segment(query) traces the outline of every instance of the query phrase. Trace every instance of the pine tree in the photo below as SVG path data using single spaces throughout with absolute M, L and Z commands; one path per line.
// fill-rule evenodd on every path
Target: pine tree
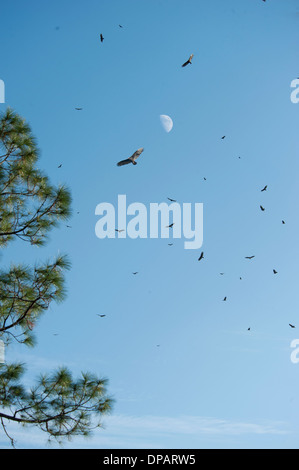
M 11 242 L 17 239 L 42 247 L 46 242 L 49 231 L 71 215 L 71 194 L 65 186 L 53 187 L 48 178 L 37 167 L 39 152 L 29 125 L 14 111 L 8 109 L 0 118 L 0 248 L 5 248 Z M 3 430 L 14 447 L 14 441 L 7 429 L 7 424 L 11 422 L 37 426 L 51 438 L 59 440 L 79 435 L 88 436 L 94 427 L 101 426 L 100 417 L 111 410 L 112 402 L 106 393 L 107 381 L 85 372 L 77 381 L 66 367 L 47 375 L 42 375 L 36 384 L 28 391 L 21 382 L 25 372 L 24 364 L 0 364 L 0 419 Z M 11 265 L 8 270 L 0 269 L 0 338 L 7 346 L 13 341 L 29 346 L 34 346 L 35 340 L 32 329 L 40 317 L 49 307 L 52 301 L 61 301 L 65 298 L 64 273 L 71 266 L 66 256 L 58 256 L 55 260 L 30 267 L 21 265 Z

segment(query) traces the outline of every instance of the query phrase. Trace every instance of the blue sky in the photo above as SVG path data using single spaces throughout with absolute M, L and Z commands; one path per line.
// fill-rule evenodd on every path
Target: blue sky
M 90 441 L 73 440 L 67 447 L 112 448 L 218 448 L 299 447 L 299 364 L 292 364 L 290 342 L 299 335 L 287 325 L 298 324 L 298 150 L 298 104 L 291 103 L 291 81 L 298 77 L 299 0 L 217 0 L 210 2 L 199 0 L 156 0 L 20 1 L 1 5 L 0 32 L 0 77 L 5 83 L 5 104 L 0 104 L 0 112 L 9 105 L 29 122 L 41 152 L 39 165 L 55 184 L 66 183 L 73 195 L 73 215 L 69 223 L 51 232 L 47 247 L 39 249 L 16 242 L 2 253 L 1 264 L 8 267 L 11 262 L 35 263 L 55 256 L 59 252 L 68 254 L 73 268 L 66 274 L 67 298 L 61 305 L 53 304 L 35 328 L 38 344 L 33 350 L 13 345 L 6 352 L 6 361 L 27 360 L 28 382 L 40 372 L 65 364 L 76 374 L 87 369 L 109 379 L 109 392 L 117 400 L 111 417 L 105 419 L 106 429 L 98 431 Z M 175 240 L 171 248 L 166 239 L 100 240 L 95 236 L 95 207 L 102 202 L 117 203 L 118 194 L 126 194 L 128 203 L 167 202 L 167 198 L 204 205 L 203 249 L 184 250 L 184 240 Z M 46 435 L 14 428 L 18 447 L 46 447 Z M 138 147 L 145 147 L 137 166 L 116 167 L 118 161 L 131 155 Z M 171 133 L 164 132 L 159 119 L 160 113 L 170 115 L 174 123 Z M 193 65 L 180 66 L 193 53 Z M 4 436 L 0 436 L 0 447 L 10 446 Z M 203 250 L 206 258 L 198 264 L 199 251 Z M 255 258 L 250 262 L 244 257 L 254 254 Z M 100 320 L 98 312 L 108 315 Z

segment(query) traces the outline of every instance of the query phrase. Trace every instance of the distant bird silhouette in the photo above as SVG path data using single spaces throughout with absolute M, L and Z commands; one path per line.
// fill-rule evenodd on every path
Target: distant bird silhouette
M 139 273 L 138 272 L 134 272 L 131 274 L 135 275 Z
M 62 164 L 61 164 L 57 167 L 60 168 L 62 167 Z
M 238 278 L 241 280 L 242 280 L 242 277 Z
M 123 26 L 119 24 L 119 27 L 122 28 L 123 28 Z
M 260 204 L 260 209 L 263 211 L 265 211 L 265 208 L 261 205 Z
M 254 256 L 247 256 L 244 258 L 248 259 L 252 259 L 256 256 L 252 255 Z
M 292 328 L 295 328 L 295 326 L 291 324 L 288 325 Z
M 202 178 L 205 180 L 203 181 L 206 181 L 206 177 Z
M 221 272 L 220 275 L 224 275 L 225 274 Z
M 100 38 L 101 42 L 103 42 L 104 38 L 102 34 L 100 34 Z
M 68 228 L 73 228 L 71 226 L 67 225 L 65 226 Z
M 204 252 L 201 252 L 200 257 L 199 256 L 198 261 L 201 261 L 204 257 Z
M 282 224 L 285 224 L 285 222 L 286 221 L 282 220 Z
M 249 331 L 252 329 L 249 327 L 248 330 Z
M 104 314 L 98 314 L 96 315 L 102 318 L 106 317 L 106 315 Z
M 168 200 L 172 202 L 176 202 L 176 200 L 169 198 L 167 198 Z
M 174 224 L 174 223 L 169 224 L 171 225 L 166 226 L 166 228 L 172 228 Z
M 135 151 L 133 155 L 127 159 L 121 161 L 117 163 L 117 166 L 122 166 L 131 163 L 134 165 L 137 165 L 137 162 L 135 161 L 140 155 L 144 150 L 144 148 L 139 148 L 139 149 Z
M 76 107 L 75 110 L 81 111 L 83 108 Z
M 168 246 L 173 246 L 173 243 L 169 243 L 171 244 L 168 244 Z
M 191 54 L 189 58 L 186 62 L 182 64 L 182 67 L 184 67 L 188 65 L 188 64 L 192 64 L 192 61 L 191 63 L 193 56 L 194 58 L 194 54 Z
M 260 191 L 263 192 L 267 190 L 267 185 Z
M 120 233 L 124 231 L 124 229 L 115 229 L 115 231 Z
M 227 137 L 225 135 L 220 138 L 223 140 Z
M 277 274 L 277 272 L 274 268 L 273 270 L 273 273 L 276 274 Z
M 224 301 L 228 300 L 227 299 L 226 295 L 223 300 Z

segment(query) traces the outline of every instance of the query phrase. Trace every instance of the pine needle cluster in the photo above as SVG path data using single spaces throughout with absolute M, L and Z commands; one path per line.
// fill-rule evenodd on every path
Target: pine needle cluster
M 71 216 L 71 192 L 64 186 L 56 187 L 50 184 L 49 178 L 38 169 L 39 150 L 29 125 L 14 110 L 8 109 L 0 118 L 0 246 L 3 250 L 11 242 L 17 239 L 42 247 L 46 242 L 49 231 Z M 23 384 L 26 367 L 22 363 L 0 364 L 0 425 L 14 447 L 15 441 L 8 431 L 8 423 L 13 422 L 26 426 L 36 426 L 47 434 L 49 439 L 54 438 L 58 440 L 75 436 L 88 436 L 95 427 L 101 426 L 100 416 L 111 411 L 112 403 L 106 392 L 107 380 L 84 372 L 76 381 L 69 370 L 63 367 L 50 374 L 42 375 L 29 391 Z M 55 260 L 32 266 L 12 265 L 6 270 L 0 268 L 0 339 L 8 346 L 14 341 L 27 346 L 34 346 L 36 342 L 33 330 L 41 315 L 47 311 L 52 301 L 59 302 L 65 298 L 65 271 L 71 267 L 67 256 L 58 256 Z

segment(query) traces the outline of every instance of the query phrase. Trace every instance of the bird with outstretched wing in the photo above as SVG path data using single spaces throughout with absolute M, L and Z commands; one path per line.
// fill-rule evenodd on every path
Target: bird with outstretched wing
M 188 60 L 183 64 L 182 63 L 182 67 L 184 67 L 188 65 L 188 64 L 192 64 L 192 61 L 191 63 L 193 56 L 194 58 L 194 54 L 191 54 Z
M 134 165 L 138 164 L 137 163 L 135 160 L 139 157 L 142 152 L 143 152 L 144 148 L 139 148 L 139 149 L 135 151 L 133 155 L 127 159 L 121 161 L 117 163 L 117 166 L 122 166 L 131 163 Z

